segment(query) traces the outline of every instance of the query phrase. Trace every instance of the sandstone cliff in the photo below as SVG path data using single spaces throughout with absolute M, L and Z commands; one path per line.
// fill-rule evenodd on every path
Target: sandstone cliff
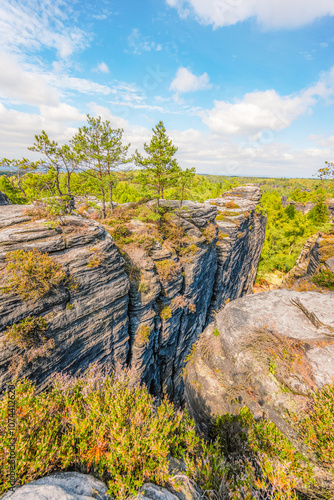
M 214 324 L 209 325 L 199 338 L 185 370 L 185 397 L 191 413 L 201 430 L 208 433 L 215 417 L 229 412 L 234 413 L 242 406 L 247 406 L 257 419 L 265 418 L 272 421 L 302 455 L 308 458 L 316 467 L 316 480 L 321 486 L 333 488 L 332 475 L 325 465 L 319 464 L 319 458 L 306 446 L 296 430 L 292 416 L 301 414 L 311 403 L 311 392 L 331 383 L 334 378 L 334 293 L 302 292 L 287 290 L 276 290 L 240 298 L 230 303 L 216 316 Z
M 233 189 L 221 198 L 203 203 L 184 202 L 179 221 L 187 236 L 187 243 L 180 253 L 159 238 L 149 249 L 131 244 L 124 246 L 121 256 L 112 237 L 99 223 L 77 216 L 66 216 L 64 225 L 56 226 L 45 220 L 34 220 L 25 212 L 28 207 L 11 205 L 2 207 L 0 218 L 0 259 L 2 287 L 6 286 L 8 280 L 5 257 L 8 252 L 18 249 L 29 250 L 35 248 L 50 255 L 78 285 L 77 291 L 60 286 L 40 299 L 23 301 L 16 294 L 0 293 L 0 328 L 3 344 L 0 356 L 0 385 L 2 390 L 14 371 L 20 368 L 20 377 L 25 376 L 37 381 L 41 388 L 47 386 L 54 372 L 63 371 L 72 374 L 82 373 L 92 361 L 111 369 L 116 363 L 131 364 L 137 376 L 157 395 L 167 394 L 178 401 L 183 390 L 181 374 L 185 359 L 198 336 L 224 302 L 244 295 L 252 289 L 258 262 L 264 239 L 266 219 L 256 207 L 261 195 L 259 189 L 253 186 Z M 48 322 L 47 339 L 54 339 L 54 346 L 47 355 L 28 358 L 22 349 L 8 342 L 3 334 L 6 327 L 17 323 L 27 316 L 41 316 Z M 140 233 L 144 224 L 137 220 L 131 220 L 126 231 Z

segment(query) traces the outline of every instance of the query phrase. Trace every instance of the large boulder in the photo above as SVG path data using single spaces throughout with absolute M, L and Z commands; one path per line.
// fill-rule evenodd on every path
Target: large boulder
M 272 421 L 283 434 L 290 440 L 297 450 L 316 464 L 317 459 L 300 438 L 292 422 L 288 417 L 289 413 L 299 414 L 305 410 L 311 401 L 310 395 L 313 390 L 319 389 L 334 380 L 334 293 L 300 292 L 289 290 L 277 290 L 247 296 L 231 302 L 216 316 L 215 323 L 208 326 L 201 336 L 186 367 L 185 374 L 185 395 L 188 406 L 200 429 L 206 433 L 210 432 L 211 425 L 216 416 L 235 412 L 242 406 L 247 406 L 257 419 L 264 417 Z M 328 479 L 325 470 L 318 474 L 325 484 Z
M 17 488 L 13 491 L 9 491 L 1 497 L 1 500 L 92 500 L 107 500 L 111 497 L 106 494 L 107 490 L 107 486 L 101 481 L 89 475 L 82 474 L 75 472 L 59 472 L 39 479 Z

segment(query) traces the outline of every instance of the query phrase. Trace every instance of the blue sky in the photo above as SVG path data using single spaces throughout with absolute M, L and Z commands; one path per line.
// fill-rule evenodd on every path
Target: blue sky
M 156 0 L 127 1 L 111 0 L 65 2 L 61 0 L 0 0 L 0 128 L 0 157 L 16 158 L 29 155 L 27 148 L 42 129 L 60 143 L 66 142 L 85 121 L 86 114 L 97 115 L 109 120 L 114 128 L 123 127 L 125 141 L 141 151 L 144 141 L 149 141 L 152 127 L 162 119 L 169 134 L 178 149 L 177 157 L 182 168 L 196 166 L 197 172 L 227 175 L 310 177 L 328 160 L 333 160 L 334 140 L 334 1 L 330 0 Z

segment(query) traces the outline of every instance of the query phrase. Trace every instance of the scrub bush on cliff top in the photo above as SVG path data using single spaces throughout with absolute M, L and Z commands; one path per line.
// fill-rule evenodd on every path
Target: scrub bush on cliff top
M 108 484 L 109 493 L 118 498 L 124 498 L 134 493 L 147 481 L 163 484 L 168 480 L 168 455 L 180 456 L 191 451 L 197 443 L 193 424 L 185 425 L 181 411 L 175 412 L 172 404 L 164 399 L 158 407 L 145 388 L 131 383 L 130 375 L 126 372 L 121 372 L 116 375 L 106 376 L 92 368 L 85 376 L 79 379 L 58 375 L 49 391 L 36 394 L 34 386 L 29 380 L 22 380 L 16 386 L 16 451 L 17 455 L 16 472 L 17 484 L 23 484 L 57 470 L 75 470 L 99 477 Z M 0 446 L 0 482 L 2 491 L 9 489 L 9 458 L 10 428 L 6 429 L 8 402 L 6 395 L 0 402 L 1 441 Z
M 59 264 L 52 259 L 48 254 L 40 252 L 36 248 L 30 251 L 18 250 L 10 252 L 6 255 L 6 270 L 9 276 L 9 285 L 3 289 L 4 293 L 8 293 L 13 292 L 19 295 L 22 300 L 37 299 L 45 295 L 60 284 L 64 284 L 75 288 L 74 284 L 70 285 L 69 278 Z

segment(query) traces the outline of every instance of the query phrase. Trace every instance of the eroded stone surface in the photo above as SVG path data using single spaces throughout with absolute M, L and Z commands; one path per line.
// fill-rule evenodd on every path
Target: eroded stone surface
M 301 452 L 314 461 L 314 456 L 299 439 L 287 417 L 287 411 L 297 413 L 305 408 L 309 401 L 310 390 L 320 388 L 334 379 L 334 293 L 300 292 L 289 290 L 276 290 L 240 298 L 230 303 L 216 317 L 215 324 L 209 325 L 200 337 L 196 351 L 186 367 L 185 384 L 185 396 L 191 413 L 202 430 L 208 432 L 213 418 L 220 414 L 235 412 L 239 406 L 247 405 L 256 417 L 266 417 L 273 421 Z
M 1 497 L 2 500 L 107 500 L 111 498 L 107 493 L 107 486 L 101 481 L 89 475 L 82 474 L 75 472 L 59 472 L 44 477 L 17 488 L 14 492 L 10 491 Z
M 101 367 L 110 368 L 117 362 L 121 365 L 130 364 L 138 379 L 147 384 L 150 391 L 157 396 L 167 394 L 177 402 L 181 401 L 183 391 L 182 372 L 185 360 L 198 336 L 211 320 L 215 313 L 226 302 L 251 291 L 264 238 L 266 219 L 255 209 L 262 193 L 255 185 L 234 189 L 215 200 L 209 200 L 204 204 L 184 201 L 179 221 L 188 236 L 188 247 L 179 253 L 165 241 L 157 241 L 149 252 L 135 245 L 129 245 L 124 248 L 129 277 L 124 273 L 124 262 L 111 237 L 99 223 L 77 216 L 65 216 L 66 225 L 57 226 L 45 220 L 33 220 L 27 213 L 28 206 L 4 206 L 0 216 L 0 265 L 3 282 L 2 286 L 6 286 L 5 257 L 8 251 L 37 249 L 53 257 L 78 284 L 76 291 L 60 287 L 38 301 L 22 301 L 17 295 L 1 293 L 0 298 L 0 331 L 28 316 L 43 316 L 49 323 L 47 337 L 54 340 L 55 346 L 47 357 L 39 357 L 24 364 L 20 376 L 26 376 L 37 382 L 41 389 L 49 384 L 53 373 L 63 371 L 70 374 L 80 374 L 94 361 Z M 9 369 L 23 351 L 7 342 L 0 353 L 0 386 L 2 390 L 10 378 Z M 175 269 L 169 277 L 158 272 L 160 262 L 169 263 Z M 131 230 L 139 233 L 145 225 L 140 221 L 132 220 Z M 161 202 L 177 208 L 179 202 Z

